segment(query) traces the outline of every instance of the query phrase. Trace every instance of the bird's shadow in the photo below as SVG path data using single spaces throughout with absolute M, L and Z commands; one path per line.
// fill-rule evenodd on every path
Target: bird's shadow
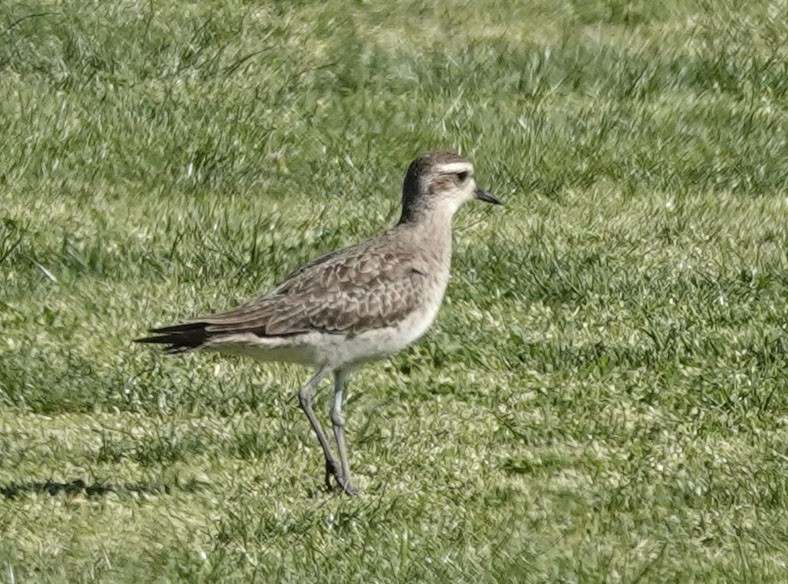
M 12 482 L 5 484 L 0 484 L 0 496 L 11 500 L 32 494 L 56 496 L 63 494 L 69 497 L 81 495 L 90 498 L 100 497 L 109 493 L 122 494 L 168 495 L 176 491 L 185 492 L 196 492 L 207 485 L 198 481 L 191 481 L 176 484 L 152 483 L 140 483 L 128 482 L 121 484 L 95 482 L 91 485 L 81 479 L 69 480 L 71 481 L 60 482 L 51 480 L 37 481 Z

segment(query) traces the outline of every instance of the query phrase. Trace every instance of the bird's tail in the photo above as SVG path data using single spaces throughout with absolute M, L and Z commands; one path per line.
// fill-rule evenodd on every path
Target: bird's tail
M 133 342 L 170 345 L 164 349 L 166 354 L 175 354 L 190 351 L 199 348 L 208 338 L 208 334 L 207 330 L 208 323 L 200 322 L 187 323 L 159 328 L 148 329 L 152 336 L 137 339 Z

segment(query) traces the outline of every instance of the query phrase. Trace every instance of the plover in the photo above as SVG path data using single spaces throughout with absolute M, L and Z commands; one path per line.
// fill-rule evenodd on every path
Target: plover
M 476 184 L 472 162 L 454 153 L 433 152 L 419 156 L 410 164 L 402 188 L 402 216 L 393 228 L 354 246 L 329 253 L 301 267 L 270 292 L 229 311 L 198 318 L 176 325 L 150 329 L 153 335 L 136 341 L 168 345 L 164 352 L 171 354 L 202 350 L 251 356 L 261 360 L 293 362 L 313 366 L 317 372 L 298 392 L 299 403 L 314 430 L 325 457 L 325 484 L 331 490 L 331 476 L 347 494 L 354 494 L 346 445 L 343 393 L 349 373 L 360 364 L 389 356 L 423 336 L 437 315 L 449 279 L 452 244 L 451 218 L 464 202 L 475 199 L 500 205 L 499 200 Z M 312 406 L 312 392 L 332 372 L 335 379 L 331 418 L 340 466 Z

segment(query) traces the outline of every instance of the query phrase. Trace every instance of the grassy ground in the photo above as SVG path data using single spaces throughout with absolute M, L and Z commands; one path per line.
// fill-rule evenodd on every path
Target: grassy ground
M 788 110 L 788 33 L 785 1 L 454 1 L 438 3 L 324 2 L 49 2 L 0 3 L 0 582 L 320 581 L 325 582 L 785 582 L 788 571 Z M 418 151 L 439 148 L 461 150 L 475 160 L 480 181 L 507 202 L 505 209 L 468 206 L 457 216 L 454 276 L 439 320 L 422 343 L 355 376 L 347 409 L 351 458 L 363 496 L 352 499 L 322 491 L 321 457 L 294 397 L 303 369 L 200 355 L 171 360 L 129 342 L 147 327 L 222 308 L 266 289 L 306 259 L 374 233 L 395 218 L 403 170 Z

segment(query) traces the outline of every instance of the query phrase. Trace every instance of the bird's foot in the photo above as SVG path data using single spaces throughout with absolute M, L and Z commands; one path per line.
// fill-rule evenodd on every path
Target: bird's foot
M 331 491 L 337 487 L 343 491 L 346 495 L 354 496 L 358 494 L 358 492 L 352 484 L 350 480 L 346 481 L 338 465 L 333 461 L 326 460 L 325 477 L 325 483 L 327 490 Z M 331 478 L 333 477 L 336 485 L 332 484 Z
M 339 484 L 340 480 L 341 474 L 335 462 L 327 459 L 326 461 L 325 474 L 324 480 L 325 480 L 326 489 L 330 491 L 334 490 L 334 485 L 332 483 L 331 478 L 334 477 Z
M 356 489 L 352 484 L 350 480 L 345 481 L 344 478 L 341 481 L 338 477 L 337 480 L 338 484 L 344 493 L 350 496 L 354 496 L 358 495 L 358 491 Z

